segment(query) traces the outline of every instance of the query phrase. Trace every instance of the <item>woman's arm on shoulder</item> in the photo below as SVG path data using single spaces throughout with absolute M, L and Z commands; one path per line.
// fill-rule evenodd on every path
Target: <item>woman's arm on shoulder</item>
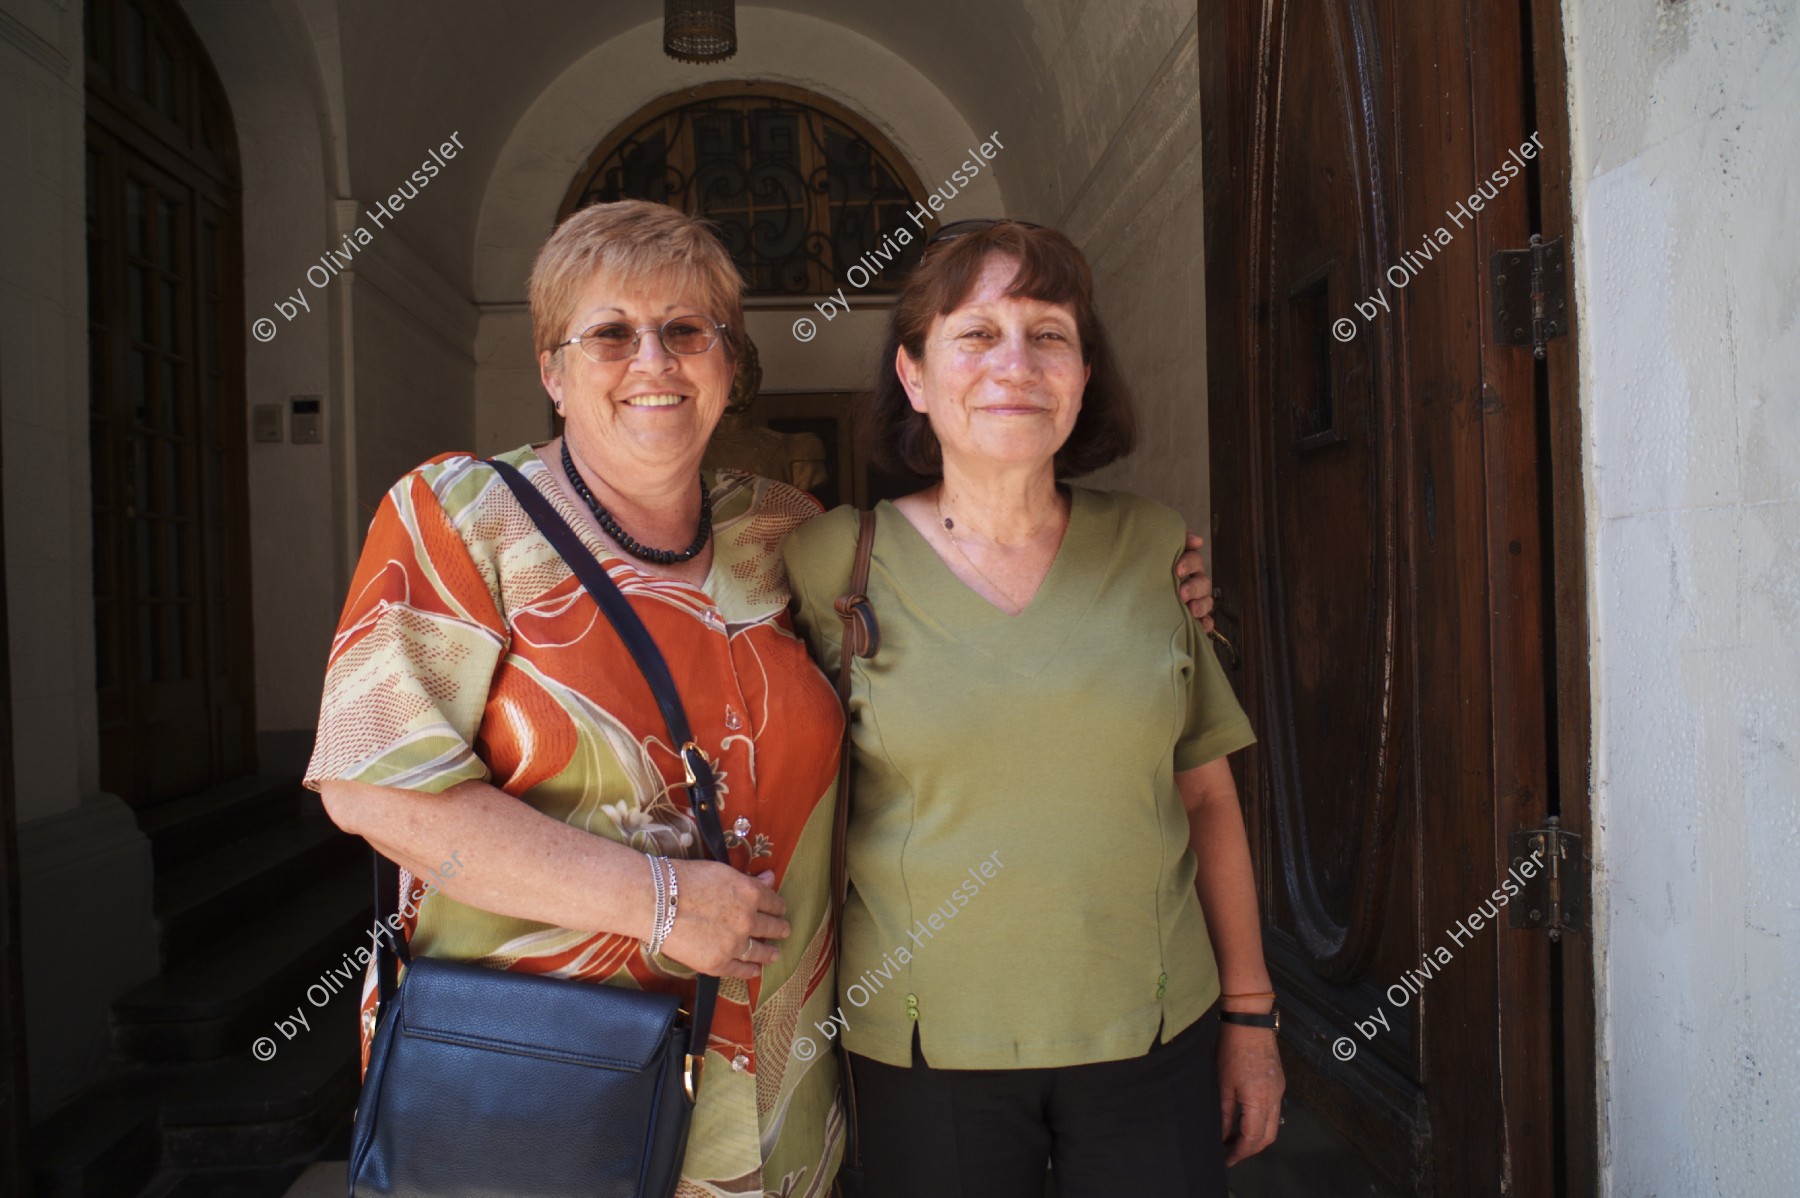
M 1186 535 L 1185 549 L 1176 562 L 1177 594 L 1187 607 L 1192 617 L 1199 620 L 1206 631 L 1210 633 L 1214 631 L 1213 611 L 1216 595 L 1201 552 L 1205 539 L 1189 531 Z
M 1174 564 L 1174 575 L 1177 597 L 1208 633 L 1213 631 L 1214 588 L 1201 551 L 1205 538 L 1187 531 Z M 1146 522 L 1153 532 L 1153 540 L 1159 547 L 1164 541 L 1162 533 L 1165 526 L 1172 529 L 1185 527 L 1185 518 L 1166 505 L 1133 492 L 1113 491 L 1108 493 L 1130 513 L 1129 519 Z
M 843 505 L 819 516 L 792 530 L 782 544 L 782 556 L 793 603 L 791 609 L 797 628 L 812 649 L 815 661 L 823 662 L 827 644 L 836 644 L 836 620 L 826 599 L 841 594 L 848 581 L 856 545 L 858 514 L 854 507 Z

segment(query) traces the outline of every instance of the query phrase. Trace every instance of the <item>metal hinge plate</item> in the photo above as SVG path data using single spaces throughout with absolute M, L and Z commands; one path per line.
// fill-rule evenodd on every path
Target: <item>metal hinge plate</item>
M 1553 941 L 1559 939 L 1563 931 L 1584 931 L 1588 878 L 1581 837 L 1561 829 L 1557 817 L 1550 817 L 1545 828 L 1516 831 L 1509 835 L 1511 866 L 1507 875 L 1521 891 L 1510 903 L 1512 927 L 1546 930 Z
M 1548 342 L 1567 333 L 1569 324 L 1566 258 L 1563 238 L 1545 241 L 1541 235 L 1533 234 L 1527 249 L 1494 252 L 1491 265 L 1491 299 L 1494 316 L 1494 336 L 1499 344 L 1532 346 L 1535 358 L 1544 359 Z

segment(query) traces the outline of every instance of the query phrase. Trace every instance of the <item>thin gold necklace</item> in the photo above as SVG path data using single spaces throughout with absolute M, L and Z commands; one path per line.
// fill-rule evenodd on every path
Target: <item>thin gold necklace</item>
M 1004 598 L 1010 604 L 1023 610 L 1016 597 L 1007 589 L 1001 586 L 979 566 L 961 545 L 955 534 L 953 519 L 944 514 L 942 503 L 943 487 L 940 485 L 939 495 L 935 497 L 934 504 L 936 511 L 947 537 L 958 553 L 995 592 Z M 1031 542 L 1035 542 L 1041 535 L 1041 531 L 1031 537 Z

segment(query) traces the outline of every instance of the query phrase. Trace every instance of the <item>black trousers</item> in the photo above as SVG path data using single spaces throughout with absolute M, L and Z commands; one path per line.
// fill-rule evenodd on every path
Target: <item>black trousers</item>
M 1047 1164 L 1051 1167 L 1056 1198 L 1227 1198 L 1215 1058 L 1219 1026 L 1216 1008 L 1165 1044 L 1159 1039 L 1143 1057 L 1060 1068 L 1003 1070 L 931 1069 L 924 1060 L 915 1027 L 911 1068 L 899 1068 L 851 1054 L 862 1161 L 869 1198 L 1043 1198 Z

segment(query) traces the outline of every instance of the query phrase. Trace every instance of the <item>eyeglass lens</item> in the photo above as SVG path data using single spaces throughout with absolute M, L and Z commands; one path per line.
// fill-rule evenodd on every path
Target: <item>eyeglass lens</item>
M 655 330 L 664 348 L 670 353 L 688 355 L 701 353 L 711 348 L 718 338 L 718 331 L 713 321 L 699 314 L 673 317 Z M 590 328 L 580 336 L 582 350 L 595 361 L 615 361 L 630 357 L 638 351 L 640 332 L 624 322 L 610 322 Z

